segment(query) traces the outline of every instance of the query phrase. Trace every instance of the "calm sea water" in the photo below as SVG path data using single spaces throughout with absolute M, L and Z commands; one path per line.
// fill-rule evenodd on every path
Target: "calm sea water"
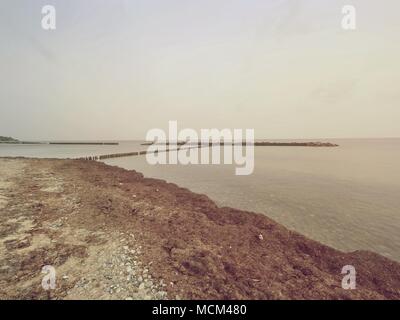
M 234 176 L 234 166 L 228 165 L 148 165 L 144 156 L 110 159 L 106 163 L 142 172 L 146 176 L 164 179 L 190 189 L 195 192 L 206 194 L 220 205 L 233 207 L 263 213 L 278 222 L 311 238 L 344 251 L 352 251 L 362 249 L 372 250 L 400 262 L 400 139 L 328 140 L 337 143 L 341 146 L 336 148 L 279 147 L 255 147 L 255 170 L 251 176 Z M 43 157 L 72 157 L 113 152 L 125 152 L 143 149 L 139 142 L 125 142 L 118 146 L 40 146 L 0 146 L 0 156 L 11 155 L 19 155 Z
M 122 153 L 140 150 L 146 150 L 147 146 L 141 146 L 142 141 L 119 141 L 119 145 L 61 145 L 39 144 L 21 145 L 23 144 L 0 144 L 0 157 L 4 157 L 8 156 L 19 157 L 56 158 L 75 158 L 107 154 Z

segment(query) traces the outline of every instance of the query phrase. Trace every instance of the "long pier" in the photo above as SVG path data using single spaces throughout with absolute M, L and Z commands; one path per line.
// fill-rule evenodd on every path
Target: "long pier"
M 119 143 L 117 142 L 48 142 L 48 144 L 53 145 L 119 145 Z
M 235 145 L 240 145 L 244 146 L 248 145 L 259 146 L 288 146 L 297 147 L 295 146 L 304 147 L 338 147 L 339 145 L 328 142 L 273 142 L 265 141 L 245 142 L 247 141 L 241 142 L 194 142 L 190 143 L 179 141 L 173 144 L 179 146 L 184 145 L 188 145 L 201 147 L 206 146 L 215 146 L 220 145 L 218 146 L 230 145 L 234 146 Z M 159 143 L 147 142 L 140 145 L 147 145 L 147 146 L 155 144 L 164 145 L 164 144 L 168 145 L 171 144 L 167 142 L 165 143 Z
M 173 149 L 159 150 L 150 152 L 146 150 L 145 151 L 141 151 L 124 153 L 119 153 L 94 156 L 80 157 L 79 160 L 87 160 L 96 161 L 108 159 L 124 157 L 135 156 L 145 155 L 149 153 L 167 152 L 172 151 L 179 150 L 179 148 L 177 149 Z
M 338 145 L 333 143 L 325 142 L 274 142 L 261 141 L 257 142 L 249 143 L 243 142 L 239 143 L 225 142 L 216 143 L 208 142 L 201 142 L 191 143 L 187 144 L 183 142 L 179 142 L 172 144 L 178 148 L 152 151 L 142 151 L 123 153 L 108 154 L 104 155 L 83 157 L 77 159 L 84 160 L 91 160 L 95 161 L 109 159 L 114 158 L 134 156 L 145 155 L 149 153 L 167 152 L 179 150 L 183 145 L 190 146 L 188 149 L 197 148 L 217 146 L 232 145 L 243 145 L 241 146 L 251 145 L 260 147 L 261 146 L 269 146 L 282 147 L 286 146 L 299 147 L 338 147 Z M 141 145 L 146 146 L 152 145 L 155 143 L 144 143 Z M 166 143 L 167 147 L 170 143 Z

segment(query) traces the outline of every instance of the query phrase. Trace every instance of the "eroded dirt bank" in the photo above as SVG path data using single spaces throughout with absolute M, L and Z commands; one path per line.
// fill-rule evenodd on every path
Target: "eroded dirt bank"
M 92 161 L 67 160 L 0 159 L 0 298 L 35 299 L 285 299 L 400 299 L 400 265 L 384 257 L 368 252 L 342 253 L 290 231 L 263 215 L 219 207 L 206 197 L 160 180 L 142 178 L 141 174 Z M 341 286 L 342 279 L 341 270 L 344 265 L 353 265 L 357 272 L 357 290 L 344 290 Z M 49 293 L 42 289 L 41 282 L 44 275 L 40 271 L 44 265 L 54 266 L 56 273 L 56 289 Z

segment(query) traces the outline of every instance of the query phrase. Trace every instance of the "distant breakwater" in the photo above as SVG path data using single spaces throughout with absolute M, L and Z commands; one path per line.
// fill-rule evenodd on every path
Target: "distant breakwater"
M 167 152 L 179 150 L 181 146 L 194 146 L 191 148 L 211 147 L 215 146 L 234 145 L 242 145 L 244 146 L 253 144 L 244 142 L 242 143 L 210 143 L 212 142 L 203 143 L 205 142 L 191 143 L 180 142 L 176 143 L 168 143 L 161 144 L 163 143 L 157 143 L 163 145 L 170 146 L 168 145 L 178 146 L 178 148 L 167 149 L 163 150 L 143 151 L 132 152 L 124 153 L 119 153 L 81 157 L 77 159 L 84 160 L 88 160 L 95 161 L 116 158 L 134 156 L 145 155 L 149 153 Z M 290 142 L 286 143 L 280 142 L 254 142 L 253 145 L 255 146 L 276 146 L 309 147 L 338 147 L 339 145 L 327 142 Z M 150 146 L 156 143 L 151 142 L 140 144 L 144 146 Z
M 191 146 L 191 145 L 200 147 L 205 146 L 213 146 L 236 145 L 240 145 L 247 146 L 245 145 L 264 146 L 289 146 L 312 147 L 338 147 L 339 145 L 328 142 L 276 142 L 260 141 L 252 143 L 248 142 L 189 142 L 185 142 L 179 141 L 177 142 L 161 142 L 157 143 L 151 142 L 144 143 L 141 145 L 154 145 L 152 144 L 161 145 L 176 145 L 180 146 L 184 145 Z
M 172 151 L 174 151 L 172 149 L 168 149 L 166 150 L 162 150 L 150 152 L 148 151 L 143 151 L 124 153 L 119 153 L 103 155 L 95 156 L 91 156 L 77 158 L 80 160 L 86 160 L 95 161 L 108 159 L 133 156 L 145 155 L 149 153 L 167 152 Z
M 119 143 L 117 142 L 50 142 L 47 144 L 54 145 L 119 145 Z

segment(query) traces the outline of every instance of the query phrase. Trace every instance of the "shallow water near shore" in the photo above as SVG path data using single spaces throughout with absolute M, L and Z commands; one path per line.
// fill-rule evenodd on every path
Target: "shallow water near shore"
M 376 139 L 372 140 L 328 140 L 340 144 L 339 148 L 273 147 L 255 147 L 255 170 L 251 176 L 234 176 L 234 165 L 148 165 L 144 156 L 106 160 L 106 163 L 142 172 L 145 176 L 159 178 L 172 182 L 196 192 L 206 194 L 218 204 L 256 212 L 263 213 L 289 228 L 318 241 L 344 251 L 371 250 L 396 260 L 400 261 L 400 171 L 398 167 L 400 162 L 400 139 Z
M 196 192 L 206 194 L 221 206 L 227 206 L 262 213 L 291 229 L 318 241 L 344 251 L 351 251 L 363 249 L 374 251 L 400 262 L 400 172 L 398 168 L 400 161 L 400 139 L 365 139 L 359 140 L 341 139 L 328 141 L 341 145 L 337 148 L 281 147 L 255 147 L 255 170 L 251 176 L 235 176 L 235 165 L 162 165 L 152 166 L 147 164 L 145 156 L 108 159 L 105 163 L 142 172 L 145 176 L 164 179 Z M 138 141 L 124 142 L 117 146 L 94 146 L 0 145 L 0 156 L 16 156 L 66 158 L 145 150 Z

